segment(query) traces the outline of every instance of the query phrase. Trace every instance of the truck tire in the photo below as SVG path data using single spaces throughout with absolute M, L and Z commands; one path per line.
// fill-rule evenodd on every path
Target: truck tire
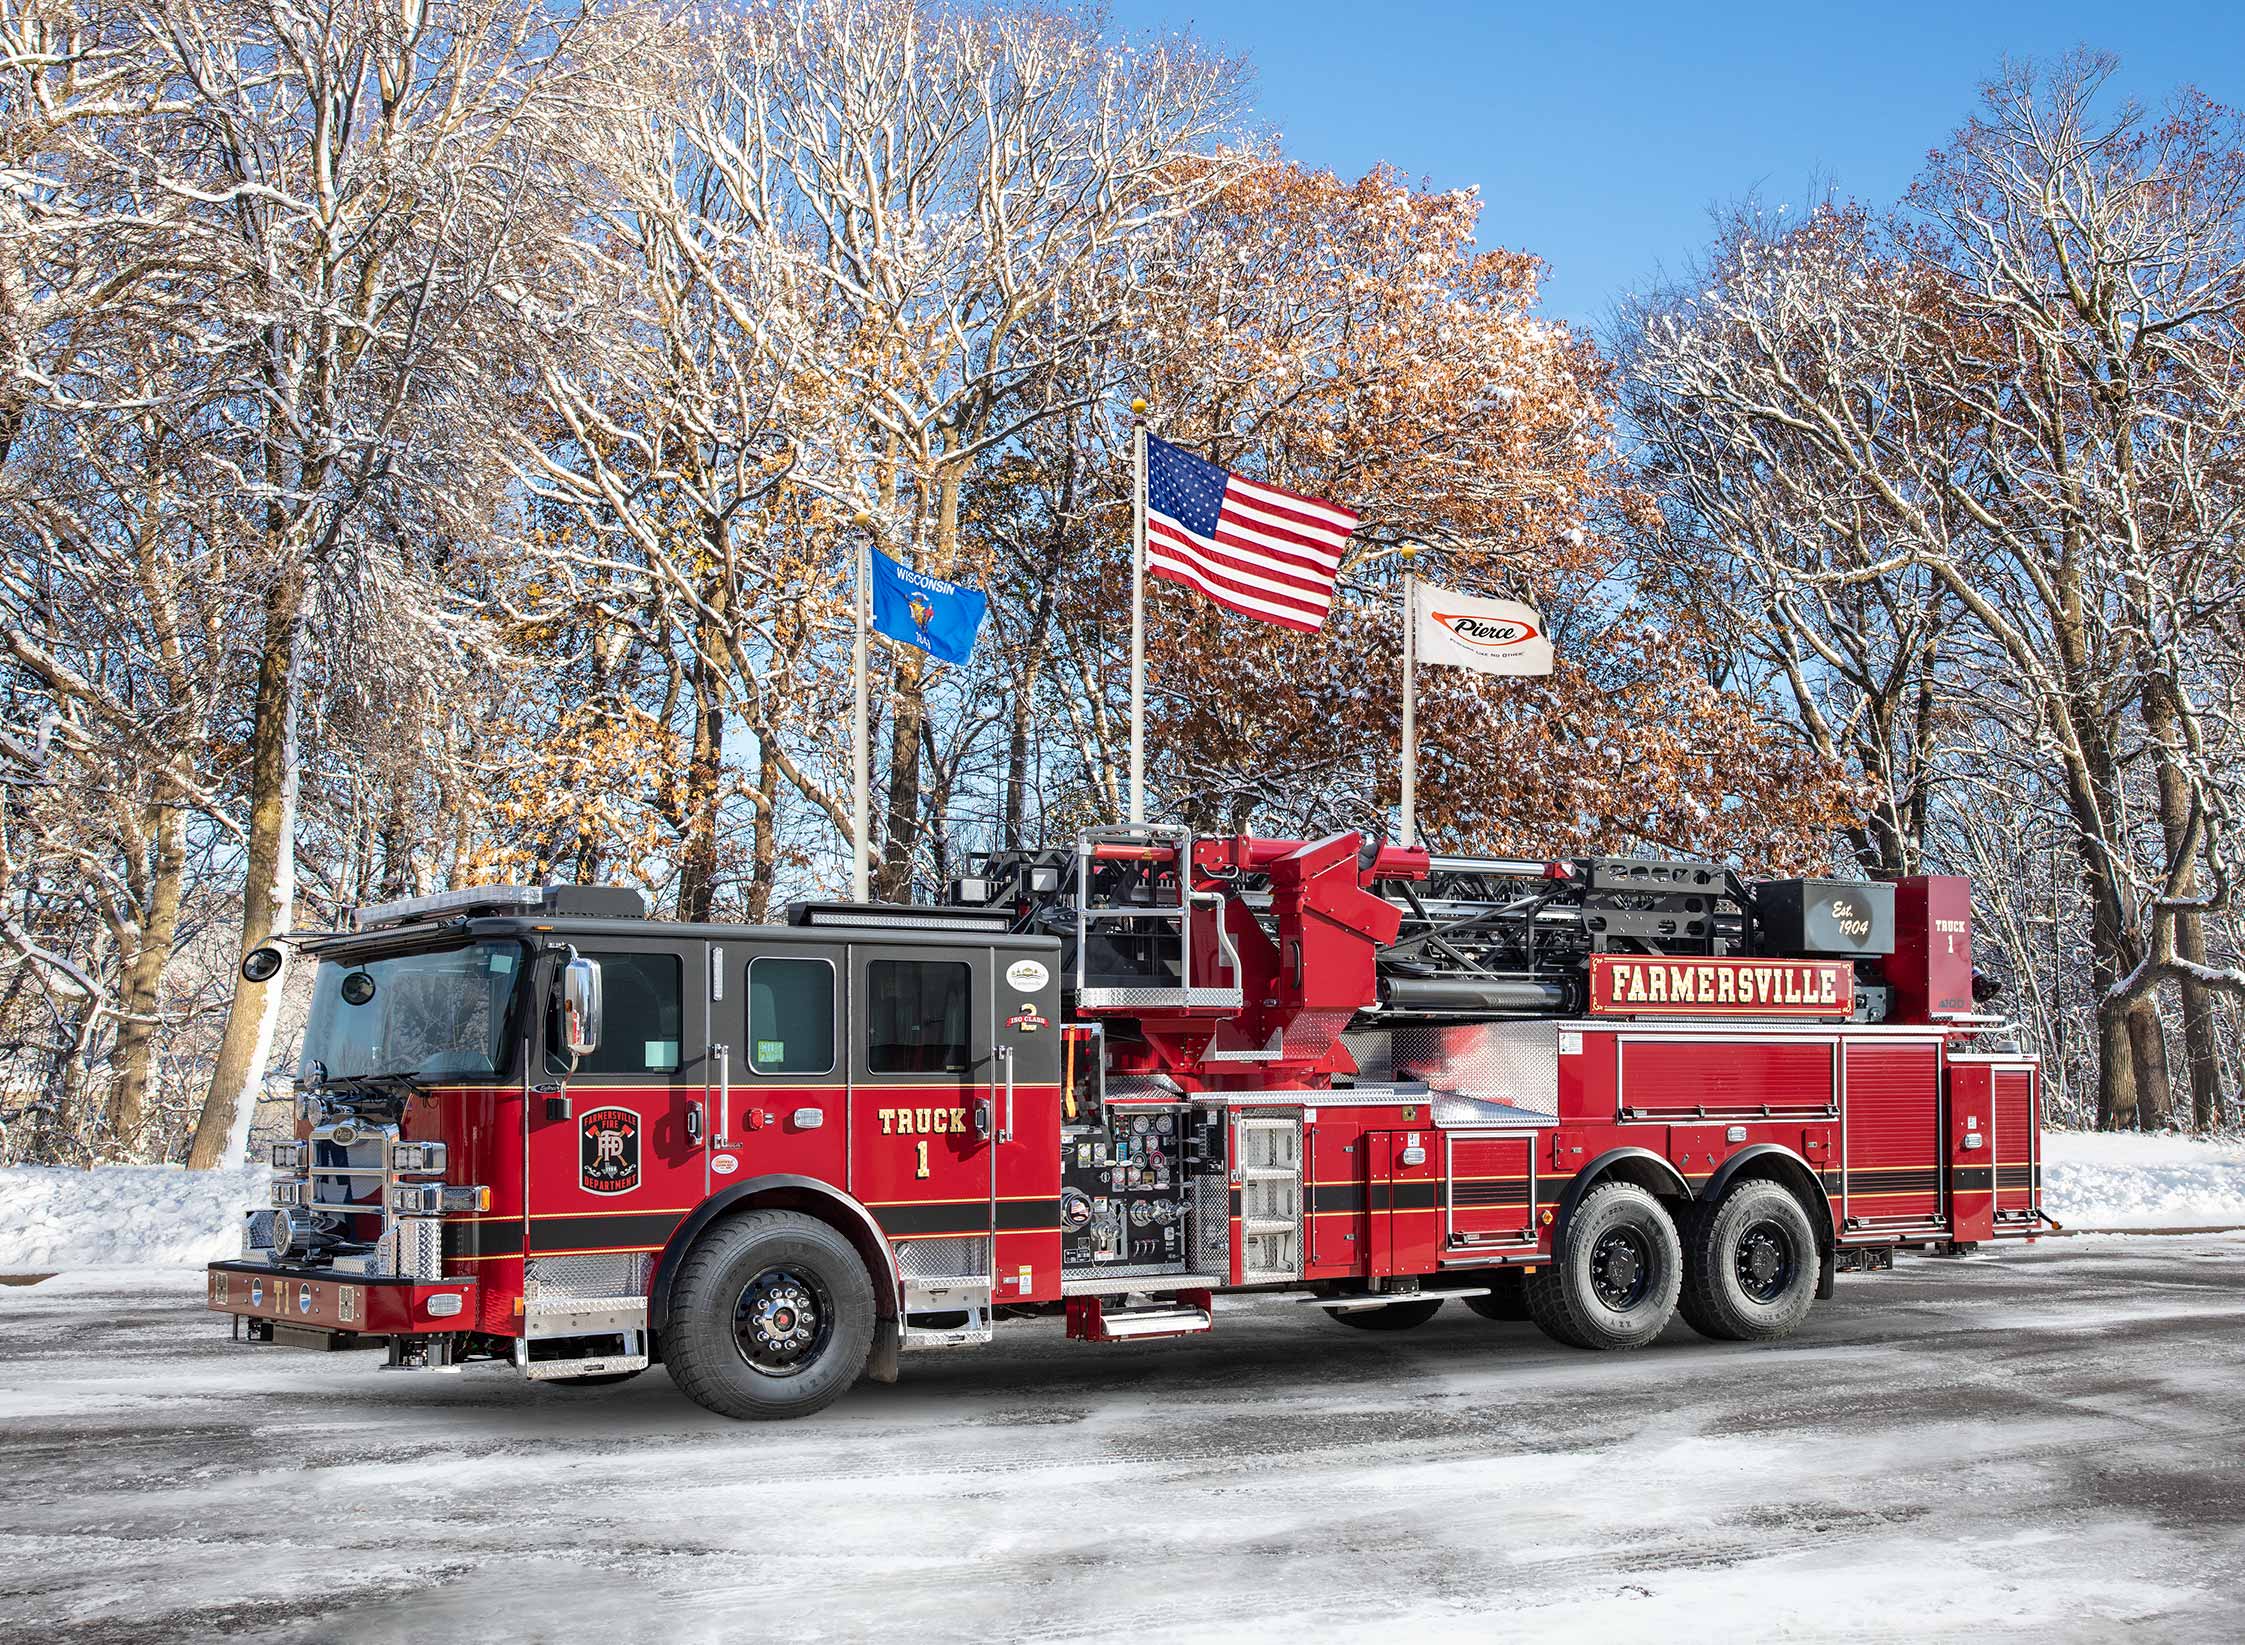
M 1464 1306 L 1483 1318 L 1495 1322 L 1525 1322 L 1532 1318 L 1525 1291 L 1525 1276 L 1517 1269 L 1504 1269 L 1490 1276 L 1491 1291 L 1487 1295 L 1464 1298 Z
M 1442 1299 L 1392 1303 L 1378 1308 L 1346 1311 L 1334 1309 L 1325 1310 L 1340 1323 L 1365 1331 L 1393 1332 L 1418 1327 L 1431 1321 L 1442 1307 Z
M 809 1415 L 834 1401 L 857 1380 L 867 1361 L 876 1318 L 876 1297 L 862 1261 L 848 1240 L 822 1221 L 789 1211 L 751 1211 L 720 1222 L 693 1247 L 677 1271 L 663 1348 L 673 1380 L 693 1401 L 724 1417 L 767 1420 Z
M 1820 1261 L 1812 1221 L 1796 1196 L 1778 1182 L 1748 1178 L 1735 1184 L 1718 1200 L 1697 1210 L 1688 1227 L 1685 1282 L 1679 1310 L 1694 1330 L 1711 1340 L 1764 1342 L 1788 1335 L 1800 1325 L 1813 1303 Z
M 1677 1230 L 1658 1200 L 1646 1190 L 1628 1182 L 1609 1181 L 1592 1188 L 1573 1209 L 1552 1260 L 1526 1276 L 1526 1298 L 1533 1322 L 1551 1339 L 1569 1346 L 1606 1351 L 1636 1349 L 1656 1338 L 1673 1317 L 1682 1281 L 1683 1257 Z

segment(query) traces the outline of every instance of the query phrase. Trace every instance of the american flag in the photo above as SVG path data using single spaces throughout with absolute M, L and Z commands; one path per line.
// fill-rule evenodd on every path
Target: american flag
M 1238 477 L 1191 453 L 1150 436 L 1147 440 L 1147 568 L 1155 574 L 1189 585 L 1231 611 L 1307 632 L 1319 631 L 1330 609 L 1340 560 L 1358 517 L 1348 509 Z

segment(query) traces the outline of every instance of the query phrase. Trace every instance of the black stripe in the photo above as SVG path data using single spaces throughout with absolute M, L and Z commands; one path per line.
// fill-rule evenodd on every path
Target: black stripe
M 606 1216 L 542 1216 L 532 1218 L 531 1252 L 610 1248 L 655 1248 L 664 1245 L 683 1217 L 676 1211 Z
M 1319 1184 L 1309 1190 L 1312 1211 L 1316 1214 L 1327 1214 L 1349 1212 L 1362 1212 L 1365 1208 L 1366 1200 L 1363 1186 L 1354 1184 Z
M 1527 1203 L 1527 1185 L 1524 1180 L 1516 1182 L 1463 1182 L 1452 1185 L 1451 1204 L 1460 1208 L 1491 1206 L 1520 1205 Z
M 1853 1192 L 1935 1192 L 1939 1188 L 1940 1174 L 1937 1168 L 1853 1168 L 1847 1174 L 1847 1186 Z
M 1060 1224 L 1060 1207 L 1058 1198 L 1047 1200 L 1003 1200 L 998 1204 L 997 1226 L 1000 1231 L 1033 1231 L 1057 1228 Z
M 991 1231 L 991 1209 L 988 1202 L 968 1202 L 952 1204 L 890 1205 L 871 1208 L 878 1223 L 891 1237 L 914 1237 L 985 1234 Z M 1000 1201 L 997 1207 L 997 1229 L 1002 1232 L 1040 1231 L 1059 1227 L 1059 1200 L 1031 1200 Z
M 1993 1170 L 1989 1166 L 1974 1167 L 1956 1167 L 1953 1171 L 1953 1189 L 1957 1192 L 1986 1192 L 1993 1188 Z
M 500 1219 L 474 1222 L 446 1221 L 441 1226 L 441 1251 L 446 1258 L 469 1258 L 521 1254 L 523 1247 L 523 1222 L 519 1219 Z
M 2020 1188 L 2032 1185 L 2035 1177 L 2034 1168 L 2026 1164 L 1997 1166 L 1997 1185 L 2004 1188 Z

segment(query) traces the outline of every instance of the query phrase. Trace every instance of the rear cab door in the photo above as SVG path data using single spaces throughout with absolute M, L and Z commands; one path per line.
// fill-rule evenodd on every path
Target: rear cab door
M 906 1281 L 959 1281 L 994 1287 L 996 1074 L 993 1041 L 992 950 L 986 945 L 865 940 L 848 947 L 849 1188 L 874 1217 L 894 1247 L 900 1273 Z

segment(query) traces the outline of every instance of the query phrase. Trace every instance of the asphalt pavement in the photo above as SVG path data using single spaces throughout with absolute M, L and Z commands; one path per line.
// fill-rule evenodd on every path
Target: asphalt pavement
M 789 1425 L 731 1425 L 689 1404 L 659 1371 L 606 1391 L 528 1384 L 501 1370 L 391 1374 L 372 1356 L 237 1346 L 201 1307 L 198 1275 L 69 1274 L 0 1291 L 0 1639 L 60 1642 L 554 1640 L 1476 1639 L 2245 1640 L 2245 1237 L 2069 1239 L 1970 1259 L 1905 1258 L 1893 1275 L 1846 1277 L 1797 1338 L 1772 1348 L 1705 1344 L 1679 1325 L 1643 1353 L 1589 1356 L 1451 1307 L 1414 1332 L 1365 1334 L 1288 1303 L 1227 1304 L 1208 1337 L 1103 1347 L 1066 1343 L 1052 1321 L 1005 1326 L 991 1348 L 909 1359 L 899 1386 L 863 1385 L 825 1415 Z

